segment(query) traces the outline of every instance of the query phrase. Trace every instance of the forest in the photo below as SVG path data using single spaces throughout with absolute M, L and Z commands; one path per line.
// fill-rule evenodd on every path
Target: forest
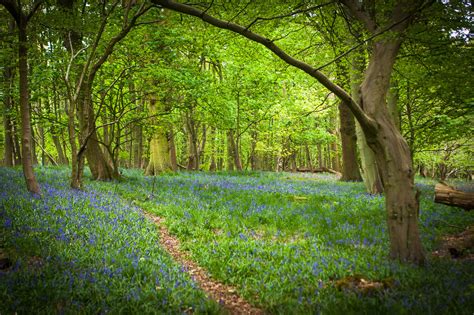
M 474 215 L 474 138 L 473 13 L 471 0 L 263 0 L 255 1 L 211 0 L 188 2 L 177 0 L 0 0 L 0 113 L 0 313 L 247 314 L 472 314 L 474 310 Z

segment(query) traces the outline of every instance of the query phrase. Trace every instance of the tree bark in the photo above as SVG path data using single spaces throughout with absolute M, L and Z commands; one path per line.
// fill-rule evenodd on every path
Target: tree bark
M 232 158 L 233 165 L 237 171 L 242 171 L 242 165 L 240 155 L 238 142 L 236 140 L 234 136 L 235 132 L 234 130 L 229 130 L 228 133 L 228 145 L 230 150 L 231 160 Z
M 357 146 L 359 150 L 361 165 L 361 174 L 368 193 L 373 194 L 381 194 L 383 191 L 383 187 L 378 168 L 373 150 L 368 146 L 365 135 L 358 121 L 354 122 L 356 128 Z M 354 99 L 360 100 L 360 86 L 365 67 L 365 62 L 361 52 L 357 50 L 352 60 L 352 66 L 350 78 L 351 84 L 351 94 Z
M 234 159 L 234 154 L 233 149 L 234 149 L 232 137 L 231 135 L 232 131 L 228 129 L 227 134 L 227 170 L 229 171 L 233 171 L 235 162 Z
M 210 143 L 211 141 L 210 147 L 211 145 L 210 152 L 210 160 L 209 171 L 213 172 L 216 171 L 217 167 L 216 162 L 216 128 L 214 127 L 211 128 L 210 137 Z
M 466 210 L 470 210 L 474 209 L 474 192 L 464 192 L 456 189 L 443 183 L 439 183 L 435 185 L 435 195 L 434 202 L 462 208 Z
M 18 29 L 19 35 L 19 64 L 20 86 L 20 105 L 22 128 L 22 161 L 23 171 L 28 191 L 36 194 L 40 194 L 40 188 L 35 176 L 33 169 L 32 142 L 31 124 L 29 98 L 28 81 L 28 72 L 27 23 L 26 18 L 23 13 L 20 12 Z
M 403 33 L 415 15 L 424 5 L 425 1 L 393 1 L 392 12 L 386 12 L 384 16 L 386 23 L 381 29 L 378 24 L 382 19 L 375 20 L 375 2 L 371 1 L 364 6 L 357 0 L 345 0 L 341 1 L 348 9 L 366 28 L 374 37 L 382 30 L 390 30 L 391 34 L 375 40 L 371 43 L 371 56 L 361 89 L 361 98 L 357 100 L 317 69 L 289 55 L 279 47 L 271 40 L 255 33 L 250 30 L 251 24 L 246 27 L 227 21 L 217 19 L 194 7 L 170 0 L 152 0 L 155 4 L 199 18 L 206 22 L 221 28 L 230 30 L 263 45 L 287 63 L 304 71 L 317 80 L 347 104 L 363 129 L 368 144 L 374 152 L 381 173 L 381 177 L 386 189 L 386 206 L 390 243 L 390 257 L 399 261 L 419 264 L 423 264 L 425 259 L 418 228 L 418 215 L 419 205 L 418 196 L 414 186 L 414 174 L 409 147 L 392 120 L 388 111 L 386 98 L 393 66 L 400 47 Z
M 342 172 L 341 181 L 360 181 L 362 180 L 357 161 L 357 140 L 355 123 L 354 118 L 348 107 L 342 101 L 339 105 L 340 131 L 341 136 L 343 164 L 342 167 Z
M 172 126 L 170 126 L 170 130 L 167 134 L 168 141 L 169 147 L 170 158 L 171 168 L 173 172 L 176 172 L 178 169 L 177 157 L 175 140 L 174 130 L 173 132 Z
M 92 100 L 92 86 L 90 82 L 83 82 L 82 97 L 80 107 L 80 112 L 79 116 L 82 121 L 81 126 L 81 131 L 83 135 L 83 141 L 86 141 L 80 145 L 85 147 L 85 154 L 94 180 L 111 180 L 115 178 L 113 168 L 107 160 L 101 148 L 100 148 L 96 125 L 95 113 Z
M 4 67 L 3 79 L 4 77 L 4 94 L 3 98 L 4 108 L 4 113 L 3 117 L 5 138 L 4 159 L 5 166 L 14 166 L 14 147 L 13 126 L 13 122 L 11 116 L 13 109 L 12 90 L 14 71 L 13 67 L 6 65 Z
M 169 148 L 168 138 L 166 133 L 164 124 L 155 120 L 153 124 L 158 124 L 153 134 L 152 138 L 150 142 L 150 160 L 146 170 L 145 175 L 157 175 L 163 172 L 172 170 Z M 163 104 L 159 103 L 158 108 L 156 105 L 157 100 L 153 97 L 150 101 L 150 111 L 152 115 L 164 111 L 164 108 Z
M 401 39 L 382 39 L 374 43 L 371 57 L 361 88 L 361 102 L 364 106 L 364 110 L 369 116 L 374 118 L 378 125 L 376 132 L 372 132 L 362 125 L 367 142 L 375 153 L 377 163 L 385 190 L 387 219 L 388 223 L 390 242 L 390 257 L 404 262 L 411 262 L 423 265 L 425 258 L 418 227 L 419 209 L 419 196 L 414 184 L 414 178 L 415 172 L 413 168 L 410 149 L 391 117 L 386 101 L 392 69 L 401 44 Z

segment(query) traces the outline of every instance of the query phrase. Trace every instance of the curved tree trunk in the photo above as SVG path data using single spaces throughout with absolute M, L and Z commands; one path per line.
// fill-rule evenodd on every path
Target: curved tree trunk
M 413 168 L 410 149 L 392 118 L 387 105 L 387 96 L 392 68 L 402 40 L 391 40 L 381 40 L 374 44 L 371 59 L 361 87 L 361 101 L 367 114 L 377 120 L 377 128 L 376 133 L 366 128 L 364 130 L 368 144 L 374 152 L 385 190 L 387 219 L 390 241 L 390 257 L 404 262 L 411 262 L 423 265 L 425 258 L 418 228 L 419 208 L 418 193 L 414 184 L 414 178 L 415 172 Z
M 342 0 L 340 1 L 365 27 L 368 32 L 375 36 L 385 29 L 390 31 L 390 36 L 378 37 L 371 45 L 371 59 L 361 87 L 361 98 L 357 101 L 345 91 L 317 69 L 289 55 L 271 40 L 250 30 L 250 26 L 245 27 L 231 22 L 218 19 L 197 8 L 170 0 L 153 0 L 152 2 L 167 8 L 200 18 L 206 22 L 221 28 L 230 30 L 263 45 L 273 52 L 284 61 L 304 71 L 316 79 L 341 99 L 345 100 L 356 118 L 360 123 L 366 137 L 367 143 L 375 153 L 382 180 L 386 186 L 386 206 L 390 240 L 390 256 L 403 262 L 422 264 L 425 260 L 418 229 L 418 216 L 419 204 L 414 185 L 414 175 L 409 147 L 390 117 L 387 107 L 387 93 L 394 62 L 399 50 L 403 35 L 402 33 L 416 15 L 427 3 L 423 1 L 405 1 L 401 0 L 388 2 L 393 5 L 391 12 L 383 12 L 383 17 L 375 9 L 376 1 Z M 385 22 L 382 26 L 379 22 Z

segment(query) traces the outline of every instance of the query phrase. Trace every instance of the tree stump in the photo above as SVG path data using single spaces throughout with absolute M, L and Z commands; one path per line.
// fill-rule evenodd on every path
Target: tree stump
M 474 208 L 474 192 L 467 192 L 461 191 L 444 183 L 439 183 L 435 185 L 435 197 L 434 202 L 462 208 L 467 211 L 468 211 Z

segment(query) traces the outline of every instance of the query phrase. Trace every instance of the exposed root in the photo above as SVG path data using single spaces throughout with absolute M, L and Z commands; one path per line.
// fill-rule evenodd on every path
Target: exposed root
M 208 275 L 205 270 L 192 261 L 186 253 L 180 250 L 180 243 L 178 239 L 171 235 L 163 223 L 164 219 L 160 217 L 147 212 L 144 212 L 145 216 L 154 222 L 158 226 L 161 235 L 160 239 L 160 243 L 173 258 L 185 268 L 185 269 L 198 284 L 207 295 L 218 302 L 226 310 L 231 314 L 264 314 L 264 311 L 256 307 L 251 305 L 236 293 L 236 289 L 228 285 L 223 284 L 212 279 Z

